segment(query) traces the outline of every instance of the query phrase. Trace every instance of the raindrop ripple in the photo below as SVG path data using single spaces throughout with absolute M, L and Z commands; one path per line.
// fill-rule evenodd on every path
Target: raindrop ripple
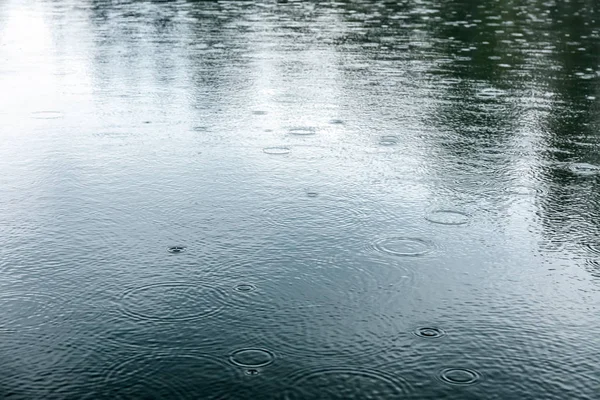
M 0 305 L 3 311 L 0 317 L 0 332 L 9 332 L 33 329 L 37 329 L 42 326 L 54 323 L 61 319 L 67 318 L 70 313 L 65 307 L 67 302 L 59 297 L 53 295 L 38 293 L 5 293 L 0 296 Z
M 418 327 L 414 332 L 415 335 L 419 337 L 426 338 L 439 338 L 445 335 L 445 332 L 441 329 L 433 327 Z
M 273 363 L 275 356 L 271 351 L 261 348 L 245 348 L 236 350 L 230 354 L 229 361 L 233 364 L 240 367 L 254 369 L 267 366 Z
M 457 368 L 448 368 L 440 371 L 440 379 L 445 382 L 450 384 L 459 385 L 469 385 L 474 384 L 480 380 L 481 376 L 477 371 L 469 369 Z
M 272 206 L 263 210 L 261 217 L 263 221 L 272 226 L 291 228 L 298 230 L 303 229 L 320 230 L 335 229 L 344 229 L 358 226 L 366 221 L 366 214 L 359 205 L 351 201 L 346 201 L 339 199 L 330 198 L 326 196 L 315 196 L 307 193 L 307 197 L 311 197 L 311 201 L 289 202 Z
M 321 398 L 346 400 L 358 398 L 365 399 L 389 399 L 402 398 L 411 391 L 411 387 L 405 380 L 398 376 L 385 373 L 381 371 L 370 369 L 340 368 L 326 368 L 297 374 L 291 377 L 293 388 L 289 393 L 291 398 L 296 399 Z
M 176 282 L 166 282 L 142 286 L 128 290 L 121 297 L 121 309 L 124 314 L 135 319 L 168 322 L 193 320 L 213 316 L 221 312 L 226 302 L 226 294 L 215 287 L 200 283 Z
M 117 398 L 174 398 L 189 399 L 196 398 L 200 392 L 203 399 L 224 399 L 231 389 L 227 387 L 228 383 L 235 381 L 237 375 L 234 369 L 226 363 L 205 355 L 188 355 L 154 354 L 146 356 L 140 356 L 116 365 L 109 370 L 105 378 L 104 389 Z
M 250 292 L 255 290 L 257 288 L 253 285 L 251 284 L 241 283 L 243 284 L 239 284 L 234 287 L 234 290 L 240 292 Z
M 395 256 L 412 257 L 422 256 L 432 251 L 433 246 L 431 242 L 420 238 L 399 236 L 394 236 L 381 239 L 375 242 L 374 245 L 375 250 L 384 253 Z
M 440 209 L 441 210 L 435 210 L 429 213 L 425 218 L 429 222 L 442 225 L 464 225 L 468 223 L 470 219 L 469 215 L 465 213 L 460 211 Z
M 267 147 L 263 148 L 263 152 L 270 155 L 285 155 L 289 154 L 292 150 L 288 147 L 282 146 L 277 146 L 273 147 Z
M 289 130 L 289 134 L 297 136 L 311 136 L 316 134 L 316 129 L 313 127 L 294 127 Z
M 188 249 L 186 247 L 182 246 L 171 246 L 169 247 L 168 247 L 167 251 L 172 254 L 179 254 L 184 252 Z

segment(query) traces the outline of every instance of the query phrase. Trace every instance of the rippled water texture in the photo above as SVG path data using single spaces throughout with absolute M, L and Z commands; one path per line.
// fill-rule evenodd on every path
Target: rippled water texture
M 0 399 L 553 399 L 600 399 L 600 6 L 591 0 L 313 1 L 3 0 L 0 9 Z

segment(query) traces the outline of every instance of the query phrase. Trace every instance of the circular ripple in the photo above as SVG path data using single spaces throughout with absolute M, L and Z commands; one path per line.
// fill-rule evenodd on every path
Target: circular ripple
M 385 136 L 381 136 L 379 140 L 379 144 L 383 146 L 393 146 L 397 144 L 399 140 L 397 136 L 391 135 L 383 135 Z
M 445 335 L 444 331 L 438 328 L 430 327 L 420 327 L 415 330 L 414 333 L 417 336 L 425 338 L 439 338 Z
M 331 119 L 329 122 L 330 124 L 335 125 L 340 125 L 344 124 L 344 121 L 340 119 Z
M 237 366 L 254 369 L 257 368 L 264 367 L 273 363 L 275 357 L 273 353 L 268 350 L 260 348 L 248 348 L 244 349 L 239 349 L 233 352 L 229 357 L 231 363 Z
M 250 292 L 255 290 L 256 288 L 254 285 L 250 284 L 239 284 L 234 287 L 235 292 L 236 291 L 241 292 Z
M 351 305 L 328 304 L 323 295 L 318 295 L 317 299 L 300 303 L 296 307 L 289 306 L 253 319 L 256 330 L 255 339 L 262 340 L 277 348 L 280 354 L 297 359 L 306 359 L 311 360 L 317 357 L 326 357 L 332 359 L 349 360 L 369 362 L 377 360 L 379 355 L 388 353 L 397 340 L 398 328 L 395 321 L 387 315 L 375 315 L 374 308 L 369 305 L 359 306 L 353 300 Z
M 27 329 L 36 329 L 43 325 L 50 324 L 64 318 L 68 314 L 64 307 L 65 303 L 62 299 L 50 295 L 38 293 L 5 293 L 0 296 L 0 332 L 6 332 L 21 331 Z
M 186 247 L 182 246 L 169 246 L 167 250 L 169 253 L 176 254 L 182 253 L 186 251 L 187 250 Z
M 570 171 L 578 175 L 586 176 L 590 176 L 595 175 L 600 173 L 600 167 L 598 166 L 586 163 L 573 163 L 568 166 L 568 167 Z
M 317 196 L 308 196 L 314 198 L 309 201 L 307 200 L 278 205 L 264 210 L 262 214 L 264 221 L 271 225 L 281 227 L 292 228 L 299 232 L 300 229 L 322 230 L 333 229 L 342 229 L 351 227 L 360 224 L 366 220 L 364 213 L 355 205 L 350 202 L 336 201 L 322 196 L 315 198 Z
M 291 149 L 287 147 L 265 147 L 267 148 L 263 148 L 263 152 L 270 155 L 286 155 L 290 153 Z
M 468 369 L 456 368 L 449 368 L 441 371 L 440 374 L 440 379 L 447 383 L 458 385 L 470 385 L 475 383 L 482 377 L 477 371 Z
M 223 399 L 231 389 L 227 387 L 238 378 L 234 369 L 225 363 L 207 356 L 185 355 L 169 355 L 155 354 L 131 359 L 112 368 L 106 377 L 102 388 L 109 394 L 117 398 L 167 398 L 196 399 L 201 392 L 203 399 Z
M 309 197 L 318 197 L 318 193 L 316 192 L 309 191 L 305 194 Z
M 61 112 L 57 111 L 39 111 L 35 112 L 31 113 L 32 118 L 37 119 L 57 119 L 62 117 L 63 115 Z
M 408 384 L 400 377 L 375 370 L 367 369 L 338 368 L 316 370 L 308 373 L 300 374 L 293 378 L 293 389 L 287 393 L 287 398 L 298 399 L 321 398 L 332 399 L 391 399 L 400 398 L 408 393 L 410 388 Z
M 427 221 L 438 224 L 447 225 L 463 225 L 468 223 L 470 218 L 468 214 L 459 211 L 447 210 L 436 210 L 429 213 L 425 218 Z
M 429 241 L 423 239 L 410 237 L 399 237 L 388 237 L 375 242 L 374 247 L 377 251 L 396 256 L 404 256 L 413 257 L 425 255 L 431 251 L 433 246 Z
M 308 136 L 315 135 L 317 130 L 313 127 L 294 127 L 289 130 L 289 134 L 297 136 Z
M 200 284 L 196 284 L 180 282 L 169 282 L 167 283 L 160 283 L 139 287 L 125 292 L 122 297 L 122 311 L 127 315 L 136 319 L 160 321 L 180 321 L 198 319 L 218 314 L 222 309 L 225 302 L 225 295 L 218 289 Z
M 413 271 L 379 257 L 357 251 L 355 246 L 352 250 L 338 252 L 329 260 L 321 259 L 313 248 L 310 258 L 292 256 L 271 261 L 265 256 L 267 267 L 262 274 L 266 274 L 255 292 L 235 293 L 232 299 L 236 308 L 242 308 L 247 312 L 237 313 L 235 320 L 241 343 L 252 343 L 261 348 L 277 349 L 277 356 L 299 360 L 313 360 L 317 357 L 367 363 L 380 362 L 380 358 L 391 351 L 398 343 L 398 333 L 404 329 L 399 323 L 396 312 L 382 313 L 383 309 L 397 310 L 398 296 L 408 296 L 414 285 Z M 372 298 L 371 293 L 379 293 L 383 298 Z M 343 291 L 343 297 L 339 290 L 331 290 L 336 287 Z M 285 245 L 281 251 L 289 251 Z M 320 258 L 314 261 L 311 257 Z
M 257 115 L 266 115 L 267 113 L 267 111 L 261 110 L 256 110 L 252 111 L 252 114 Z

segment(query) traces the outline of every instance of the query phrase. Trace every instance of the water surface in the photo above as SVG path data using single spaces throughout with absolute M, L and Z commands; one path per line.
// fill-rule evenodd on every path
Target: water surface
M 197 398 L 210 399 L 597 399 L 600 392 L 600 25 L 600 8 L 592 1 L 499 0 L 495 1 L 209 1 L 7 0 L 0 3 L 0 360 L 0 398 L 31 399 Z

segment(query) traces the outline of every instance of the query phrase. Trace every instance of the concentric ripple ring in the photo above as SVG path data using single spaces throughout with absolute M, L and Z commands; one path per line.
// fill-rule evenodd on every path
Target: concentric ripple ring
M 410 391 L 410 387 L 402 378 L 376 370 L 368 369 L 342 368 L 327 368 L 300 374 L 293 378 L 293 389 L 290 393 L 291 397 L 301 399 L 308 398 L 349 399 L 353 398 L 372 399 L 392 399 L 401 398 Z
M 469 215 L 460 211 L 449 210 L 443 209 L 438 209 L 440 210 L 435 210 L 429 213 L 425 218 L 429 222 L 442 225 L 464 225 L 468 223 L 470 219 Z
M 205 355 L 163 354 L 157 354 L 132 358 L 111 368 L 105 378 L 104 386 L 117 398 L 196 398 L 201 390 L 203 399 L 223 399 L 230 390 L 226 384 L 236 378 L 235 370 L 225 362 Z
M 470 385 L 475 383 L 480 380 L 481 374 L 475 370 L 459 368 L 448 368 L 440 371 L 440 379 L 445 382 L 456 385 Z
M 415 257 L 424 255 L 430 252 L 432 248 L 432 244 L 428 241 L 423 239 L 412 237 L 396 236 L 394 237 L 389 237 L 378 240 L 374 244 L 375 249 L 380 252 L 395 256 Z
M 441 329 L 433 327 L 421 327 L 416 329 L 413 333 L 417 336 L 425 338 L 439 338 L 445 335 L 445 332 Z
M 261 348 L 245 348 L 243 349 L 239 349 L 230 354 L 229 359 L 232 364 L 246 368 L 260 368 L 272 364 L 276 356 L 271 351 Z
M 124 314 L 136 319 L 168 322 L 169 321 L 182 321 L 199 319 L 217 314 L 223 309 L 226 296 L 221 290 L 201 283 L 177 282 L 168 282 L 147 285 L 131 289 L 122 295 L 122 310 Z
M 278 146 L 274 147 L 267 147 L 263 148 L 263 152 L 270 155 L 286 155 L 290 153 L 291 151 L 292 150 L 288 147 L 281 146 Z

